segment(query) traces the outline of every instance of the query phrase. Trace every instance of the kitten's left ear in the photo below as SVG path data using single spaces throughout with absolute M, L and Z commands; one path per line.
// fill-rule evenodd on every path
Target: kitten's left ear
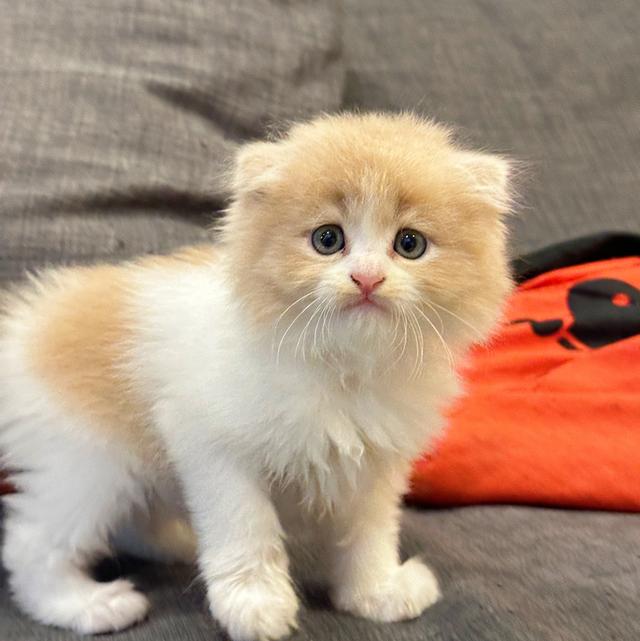
M 463 169 L 470 177 L 473 191 L 484 201 L 499 212 L 504 213 L 510 209 L 511 199 L 510 186 L 511 162 L 502 156 L 478 152 L 464 152 L 458 152 L 459 161 Z
M 277 163 L 279 150 L 277 143 L 267 142 L 256 142 L 243 145 L 239 150 L 236 157 L 232 180 L 232 188 L 236 194 L 258 192 L 277 177 Z

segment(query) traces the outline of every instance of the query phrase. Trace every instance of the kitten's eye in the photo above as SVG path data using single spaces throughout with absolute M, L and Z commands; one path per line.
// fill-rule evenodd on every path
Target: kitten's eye
M 320 254 L 329 255 L 338 252 L 344 248 L 345 242 L 343 230 L 337 225 L 323 225 L 314 230 L 312 234 L 311 239 L 313 246 Z
M 422 256 L 426 251 L 428 244 L 427 239 L 418 231 L 410 229 L 401 229 L 396 236 L 394 243 L 394 250 L 403 257 L 409 259 L 416 259 Z

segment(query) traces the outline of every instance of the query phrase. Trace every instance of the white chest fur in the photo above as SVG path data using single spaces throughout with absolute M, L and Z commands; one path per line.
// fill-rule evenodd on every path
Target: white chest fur
M 358 361 L 329 366 L 321 362 L 303 362 L 292 354 L 276 361 L 271 341 L 253 336 L 239 309 L 228 295 L 225 284 L 201 267 L 161 280 L 151 275 L 140 280 L 136 314 L 140 340 L 133 353 L 133 371 L 155 408 L 162 435 L 177 447 L 193 446 L 194 439 L 203 451 L 215 446 L 241 456 L 272 481 L 305 487 L 304 500 L 332 503 L 354 491 L 359 477 L 382 457 L 409 458 L 416 455 L 440 424 L 433 402 L 434 393 L 452 387 L 453 377 L 433 381 L 438 385 L 430 385 L 428 379 L 408 380 L 401 372 L 372 374 L 359 369 Z

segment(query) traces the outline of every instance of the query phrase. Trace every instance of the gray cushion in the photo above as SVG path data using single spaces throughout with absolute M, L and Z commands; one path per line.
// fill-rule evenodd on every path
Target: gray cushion
M 640 619 L 638 615 L 640 517 L 631 515 L 505 507 L 481 507 L 452 510 L 430 511 L 406 510 L 402 546 L 406 555 L 423 554 L 439 576 L 444 598 L 415 621 L 388 625 L 377 624 L 334 612 L 321 592 L 307 594 L 300 619 L 300 629 L 291 641 L 606 641 L 637 641 L 640 637 Z M 126 560 L 114 567 L 103 569 L 103 579 L 119 570 L 132 577 L 150 596 L 154 607 L 148 620 L 128 631 L 101 639 L 168 641 L 214 641 L 225 638 L 207 613 L 203 588 L 193 568 L 161 566 Z M 32 623 L 9 603 L 4 577 L 0 574 L 0 639 L 8 641 L 65 641 L 80 637 Z

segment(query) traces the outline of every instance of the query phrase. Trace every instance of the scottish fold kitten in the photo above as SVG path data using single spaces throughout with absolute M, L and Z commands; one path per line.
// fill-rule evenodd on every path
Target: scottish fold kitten
M 115 541 L 133 545 L 167 558 L 197 559 L 213 615 L 236 641 L 279 639 L 295 628 L 298 605 L 284 542 L 302 541 L 319 553 L 336 608 L 383 622 L 416 617 L 439 597 L 438 582 L 427 566 L 414 558 L 401 564 L 398 551 L 399 501 L 406 487 L 410 465 L 442 427 L 441 411 L 459 390 L 455 367 L 472 343 L 484 340 L 496 322 L 509 287 L 503 218 L 509 207 L 508 164 L 503 158 L 459 149 L 447 128 L 411 115 L 348 115 L 326 116 L 295 126 L 278 140 L 248 144 L 240 150 L 231 182 L 234 196 L 216 244 L 114 266 L 62 269 L 43 273 L 6 298 L 0 336 L 0 452 L 19 492 L 6 498 L 4 561 L 15 601 L 36 620 L 88 634 L 122 629 L 145 617 L 149 602 L 126 579 L 97 584 L 86 568 Z

